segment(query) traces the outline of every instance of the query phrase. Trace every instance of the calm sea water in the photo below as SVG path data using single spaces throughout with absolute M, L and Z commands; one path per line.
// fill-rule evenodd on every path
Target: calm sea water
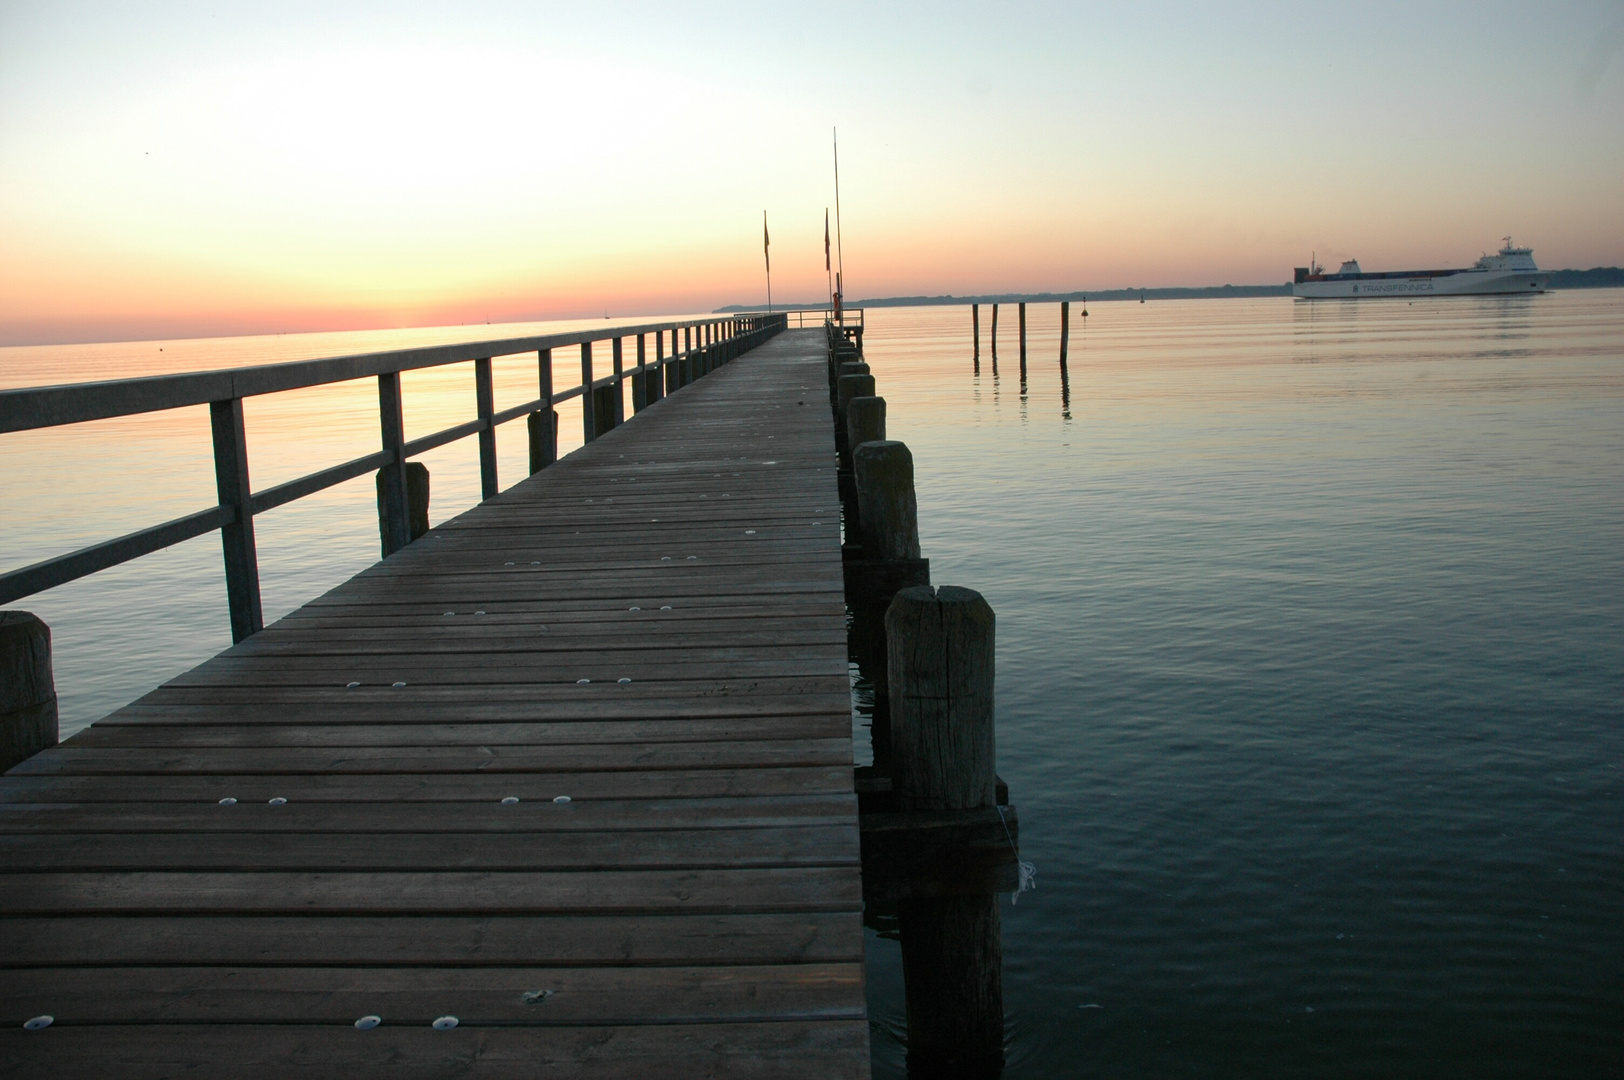
M 1003 907 L 1010 1077 L 1617 1076 L 1624 1068 L 1624 291 L 1605 290 L 1513 299 L 1300 304 L 1285 299 L 1092 304 L 1085 327 L 1075 304 L 1068 381 L 1057 368 L 1057 309 L 1029 307 L 1029 371 L 1021 380 L 1013 306 L 1004 307 L 996 368 L 984 309 L 979 374 L 965 308 L 872 309 L 866 346 L 897 437 L 915 452 L 923 544 L 937 582 L 978 588 L 998 612 L 999 769 L 1021 811 L 1023 856 L 1038 864 L 1038 889 Z M 213 490 L 205 409 L 0 438 L 0 564 L 14 566 L 209 505 Z M 229 644 L 218 541 L 210 536 L 23 602 L 53 625 L 65 732 L 74 730 Z M 175 371 L 491 335 L 474 328 L 0 350 L 0 386 L 108 376 L 127 366 Z M 268 616 L 282 614 L 372 562 L 378 541 L 371 482 L 363 479 L 257 518 Z M 375 391 L 364 383 L 250 403 L 249 438 L 256 487 L 375 449 Z M 870 933 L 869 986 L 877 1076 L 903 1076 L 905 1024 L 897 943 Z M 406 377 L 408 437 L 473 416 L 472 372 L 463 368 Z M 476 501 L 476 455 L 466 441 L 430 454 L 436 523 Z M 498 361 L 498 408 L 533 395 L 534 361 Z M 524 468 L 523 431 L 515 424 L 500 439 L 505 484 Z
M 1093 304 L 1084 330 L 1074 304 L 1068 388 L 1058 370 L 1058 310 L 1031 305 L 1028 374 L 1022 383 L 1013 306 L 1003 307 L 996 370 L 985 338 L 975 374 L 967 309 L 873 310 L 866 350 L 889 408 L 889 434 L 914 450 L 924 550 L 936 582 L 978 588 L 998 612 L 998 767 L 1021 811 L 1023 856 L 1038 865 L 1038 888 L 1003 910 L 1010 1077 L 1592 1077 L 1624 1074 L 1624 324 L 1624 290 L 1510 299 L 1312 304 L 1281 300 Z M 871 935 L 869 968 L 877 1076 L 903 1076 L 900 957 L 895 942 Z

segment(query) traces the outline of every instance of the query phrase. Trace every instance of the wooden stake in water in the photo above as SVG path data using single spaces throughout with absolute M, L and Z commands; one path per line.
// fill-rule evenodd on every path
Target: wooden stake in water
M 1068 357 L 1069 329 L 1069 301 L 1061 301 L 1061 329 L 1059 358 L 1061 365 L 1065 365 Z
M 974 348 L 973 360 L 979 361 L 980 353 L 979 312 L 979 304 L 972 304 L 972 317 Z
M 993 302 L 990 332 L 990 347 L 991 355 L 996 366 L 997 351 L 996 350 L 996 338 L 998 322 L 999 305 Z

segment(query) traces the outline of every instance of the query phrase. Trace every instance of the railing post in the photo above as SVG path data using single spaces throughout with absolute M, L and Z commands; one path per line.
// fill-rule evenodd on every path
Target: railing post
M 613 406 L 613 422 L 616 426 L 624 421 L 624 375 L 623 338 L 615 337 L 612 341 L 612 355 L 614 379 L 612 400 Z
M 378 375 L 380 425 L 382 449 L 394 455 L 394 460 L 379 470 L 378 481 L 380 500 L 380 531 L 383 554 L 387 557 L 407 545 L 411 539 L 411 526 L 404 451 L 404 425 L 399 372 L 390 372 Z
M 582 394 L 583 442 L 591 442 L 596 436 L 594 420 L 592 342 L 583 342 L 581 346 Z
M 532 475 L 556 461 L 557 453 L 557 412 L 552 408 L 553 397 L 552 358 L 551 349 L 540 349 L 538 353 L 539 396 L 544 404 L 543 408 L 529 414 L 527 418 L 527 429 L 529 448 L 529 470 Z
M 656 353 L 655 364 L 649 383 L 650 401 L 658 400 L 665 395 L 665 366 L 663 344 L 663 331 L 656 331 L 654 340 Z
M 258 574 L 242 398 L 233 399 L 211 402 L 210 409 L 218 497 L 221 505 L 231 508 L 235 516 L 221 528 L 231 629 L 234 643 L 242 641 L 264 627 Z
M 490 499 L 499 492 L 495 427 L 492 418 L 494 414 L 494 400 L 491 358 L 477 358 L 474 362 L 475 371 L 477 415 L 483 425 L 478 434 L 478 441 L 481 473 L 482 499 Z
M 636 366 L 632 379 L 632 406 L 634 415 L 646 408 L 649 402 L 648 389 L 648 375 L 646 349 L 646 334 L 639 333 L 636 340 Z

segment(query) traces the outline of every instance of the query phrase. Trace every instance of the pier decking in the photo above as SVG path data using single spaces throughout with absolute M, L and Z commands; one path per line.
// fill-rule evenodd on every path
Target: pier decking
M 5 1005 L 0 1071 L 9 1076 L 638 1076 L 867 1077 L 860 878 L 837 492 L 822 330 L 784 332 L 271 626 L 0 778 L 0 999 Z M 25 1033 L 23 1020 L 51 1014 L 47 1030 Z

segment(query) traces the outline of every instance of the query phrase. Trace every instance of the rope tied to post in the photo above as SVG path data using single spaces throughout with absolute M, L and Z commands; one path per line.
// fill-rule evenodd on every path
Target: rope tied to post
M 1011 898 L 1012 906 L 1016 904 L 1021 893 L 1036 889 L 1036 868 L 1034 863 L 1019 859 L 1019 851 L 1008 828 L 1003 805 L 996 806 L 1008 842 L 1016 858 L 1018 873 L 1018 886 Z

